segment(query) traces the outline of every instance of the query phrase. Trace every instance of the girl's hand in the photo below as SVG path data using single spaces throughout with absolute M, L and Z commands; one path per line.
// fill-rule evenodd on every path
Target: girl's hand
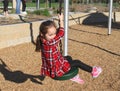
M 63 13 L 59 14 L 58 13 L 58 17 L 60 21 L 63 21 Z

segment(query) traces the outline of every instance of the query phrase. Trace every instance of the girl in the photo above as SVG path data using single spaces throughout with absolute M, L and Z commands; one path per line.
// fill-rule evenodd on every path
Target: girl
M 37 36 L 36 47 L 36 51 L 40 51 L 41 50 L 42 61 L 41 74 L 41 75 L 46 76 L 48 76 L 52 78 L 56 77 L 60 77 L 64 75 L 66 73 L 73 67 L 78 67 L 90 73 L 91 73 L 94 78 L 97 77 L 98 77 L 102 70 L 100 67 L 95 67 L 97 66 L 92 67 L 87 65 L 83 63 L 79 60 L 74 60 L 74 62 L 69 56 L 65 58 L 66 57 L 63 57 L 58 48 L 58 45 L 60 41 L 64 35 L 63 20 L 63 14 L 59 15 L 58 14 L 59 19 L 59 23 L 60 27 L 57 31 L 56 26 L 54 22 L 49 20 L 42 23 L 40 27 L 40 31 L 38 37 Z M 78 83 L 83 84 L 84 82 L 83 80 L 79 78 L 79 75 L 76 76 L 71 79 L 69 79 Z M 68 60 L 72 60 L 72 61 L 69 62 Z

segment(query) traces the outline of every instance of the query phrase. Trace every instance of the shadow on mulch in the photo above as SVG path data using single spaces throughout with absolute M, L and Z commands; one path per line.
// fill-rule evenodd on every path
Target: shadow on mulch
M 80 43 L 94 47 L 95 47 L 108 53 L 118 56 L 120 56 L 120 54 L 118 54 L 109 50 L 105 49 L 95 45 L 89 43 L 77 41 L 78 40 L 70 39 L 69 37 L 69 40 L 79 43 Z
M 84 30 L 76 29 L 72 27 L 68 27 L 71 29 L 77 31 L 86 32 L 92 34 L 104 36 L 108 36 L 105 34 L 98 33 L 86 31 Z
M 101 27 L 107 28 L 108 26 L 109 21 L 108 23 L 109 19 L 108 21 L 108 16 L 107 16 L 102 13 L 96 12 L 97 13 L 93 13 L 89 14 L 89 17 L 88 17 L 84 20 L 82 24 L 84 25 L 88 25 L 92 26 Z M 114 19 L 112 19 L 111 27 L 115 29 L 120 29 L 120 22 L 116 22 L 116 18 L 114 15 Z M 100 17 L 102 18 L 99 18 Z
M 0 65 L 0 74 L 1 72 L 5 79 L 6 80 L 17 83 L 22 83 L 28 80 L 29 79 L 33 82 L 39 84 L 43 85 L 42 84 L 41 80 L 42 81 L 43 81 L 45 77 L 38 75 L 34 75 L 26 74 L 21 71 L 17 70 L 19 71 L 14 71 L 10 70 L 10 69 L 0 57 L 1 64 Z

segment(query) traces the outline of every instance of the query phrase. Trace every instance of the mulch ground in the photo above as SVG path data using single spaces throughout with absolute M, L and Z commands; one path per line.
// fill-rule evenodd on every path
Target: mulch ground
M 0 91 L 120 91 L 120 29 L 116 29 L 116 28 L 112 29 L 112 33 L 111 35 L 107 35 L 107 28 L 91 25 L 92 26 L 84 25 L 73 25 L 75 26 L 70 26 L 69 30 L 68 39 L 68 54 L 72 56 L 74 60 L 75 59 L 79 59 L 83 61 L 85 63 L 92 66 L 96 65 L 102 67 L 103 71 L 99 77 L 94 79 L 91 76 L 91 74 L 84 71 L 80 69 L 79 74 L 82 79 L 84 79 L 85 83 L 83 84 L 84 85 L 78 84 L 69 80 L 61 81 L 57 81 L 47 77 L 43 79 L 39 76 L 40 72 L 41 62 L 41 58 L 40 53 L 36 53 L 34 50 L 35 48 L 34 44 L 30 43 L 27 43 L 2 49 L 0 49 Z

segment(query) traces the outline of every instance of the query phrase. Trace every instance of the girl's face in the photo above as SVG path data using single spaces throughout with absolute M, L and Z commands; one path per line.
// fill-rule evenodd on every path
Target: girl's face
M 47 34 L 45 35 L 45 39 L 49 41 L 52 39 L 56 36 L 56 33 L 57 31 L 55 27 L 51 27 L 47 30 Z

